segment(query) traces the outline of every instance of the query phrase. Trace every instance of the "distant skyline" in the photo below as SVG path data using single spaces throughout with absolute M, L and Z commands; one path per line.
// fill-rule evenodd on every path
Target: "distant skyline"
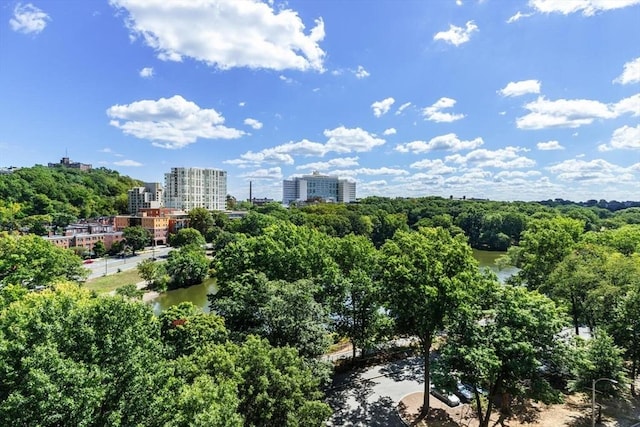
M 282 180 L 317 171 L 357 182 L 357 197 L 373 195 L 392 197 L 448 196 L 499 200 L 590 199 L 640 200 L 640 0 L 381 0 L 359 1 L 302 0 L 275 1 L 233 0 L 149 0 L 4 1 L 0 7 L 0 167 L 44 165 L 67 156 L 73 161 L 102 166 L 147 182 L 161 182 L 172 167 L 216 168 L 228 171 L 228 192 L 239 199 L 249 198 L 249 181 L 253 182 L 253 196 L 282 200 Z

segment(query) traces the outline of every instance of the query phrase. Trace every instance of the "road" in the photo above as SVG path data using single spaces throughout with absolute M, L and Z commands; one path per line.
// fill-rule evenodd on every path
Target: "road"
M 166 256 L 173 248 L 162 246 L 158 246 L 154 249 L 147 249 L 133 256 L 121 259 L 112 257 L 95 259 L 93 263 L 83 265 L 91 271 L 87 279 L 92 279 L 106 275 L 110 275 L 118 272 L 119 271 L 125 271 L 137 267 L 138 263 L 145 259 L 149 259 L 155 256 L 156 258 Z
M 423 362 L 421 357 L 412 357 L 382 365 L 367 368 L 363 370 L 342 375 L 334 380 L 334 387 L 328 395 L 328 402 L 335 412 L 327 425 L 330 426 L 353 426 L 394 427 L 403 425 L 397 415 L 396 406 L 403 397 L 410 393 L 423 390 L 424 386 L 423 373 Z

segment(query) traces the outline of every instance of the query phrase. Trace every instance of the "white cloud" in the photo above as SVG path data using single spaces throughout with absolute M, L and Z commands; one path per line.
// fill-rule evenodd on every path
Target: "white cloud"
M 272 5 L 254 0 L 211 0 L 189 1 L 139 0 L 110 0 L 111 5 L 126 12 L 126 25 L 133 37 L 140 37 L 144 43 L 156 51 L 159 60 L 182 61 L 185 56 L 222 69 L 242 67 L 282 70 L 288 69 L 324 71 L 323 64 L 325 53 L 318 44 L 325 38 L 324 22 L 321 18 L 315 19 L 315 26 L 306 33 L 304 24 L 296 11 L 289 9 L 274 9 Z
M 523 13 L 519 11 L 514 15 L 512 16 L 505 22 L 509 23 L 513 23 L 523 18 L 526 18 L 532 16 L 532 14 L 528 13 Z
M 445 97 L 442 97 L 431 106 L 423 109 L 422 113 L 426 120 L 437 122 L 451 122 L 459 120 L 466 116 L 463 114 L 454 114 L 450 113 L 442 112 L 443 109 L 451 108 L 455 105 L 457 101 L 453 99 Z
M 502 149 L 494 150 L 480 149 L 472 151 L 464 155 L 456 154 L 445 157 L 445 161 L 458 164 L 462 166 L 471 166 L 479 168 L 486 167 L 505 169 L 527 168 L 535 165 L 535 161 L 526 157 L 517 154 L 522 151 L 528 151 L 522 148 L 509 146 Z
M 397 130 L 394 128 L 387 128 L 383 133 L 383 135 L 387 136 L 389 135 L 393 135 L 397 133 Z
M 447 174 L 455 172 L 456 168 L 447 165 L 440 159 L 424 159 L 420 161 L 410 164 L 410 168 L 415 169 L 428 169 L 430 174 L 439 175 Z
M 359 152 L 367 152 L 377 146 L 383 145 L 386 141 L 359 128 L 353 128 L 351 129 L 341 126 L 332 130 L 325 130 L 324 135 L 329 138 L 326 144 L 326 152 L 336 152 L 340 153 Z
M 407 108 L 413 104 L 411 102 L 407 102 L 403 104 L 397 109 L 397 110 L 395 114 L 398 115 L 402 114 L 403 111 Z
M 310 163 L 302 165 L 296 167 L 297 170 L 317 170 L 321 171 L 336 167 L 343 168 L 353 166 L 358 166 L 358 157 L 348 157 L 344 158 L 337 158 L 333 159 L 323 162 L 318 162 Z
M 394 176 L 407 175 L 410 173 L 405 170 L 401 169 L 384 167 L 378 168 L 361 168 L 350 170 L 338 170 L 330 171 L 331 175 L 344 176 L 367 175 L 367 176 L 376 175 L 390 175 Z
M 294 84 L 295 82 L 295 80 L 286 76 L 280 74 L 279 79 L 287 84 Z
M 403 153 L 410 152 L 415 154 L 428 152 L 436 150 L 459 151 L 464 150 L 468 150 L 477 148 L 483 144 L 483 140 L 480 136 L 472 140 L 460 140 L 455 133 L 450 133 L 445 135 L 437 136 L 427 142 L 423 141 L 414 141 L 404 144 L 400 144 L 395 147 L 395 150 Z
M 607 104 L 594 100 L 578 99 L 571 100 L 561 99 L 553 101 L 540 97 L 535 101 L 525 104 L 524 108 L 531 111 L 524 116 L 517 118 L 516 124 L 519 129 L 540 129 L 558 127 L 565 127 L 576 128 L 580 126 L 591 124 L 595 119 L 612 119 L 626 113 L 630 113 L 635 116 L 640 115 L 640 93 L 624 99 L 617 103 Z
M 456 26 L 451 24 L 449 30 L 439 32 L 434 35 L 434 40 L 441 40 L 448 43 L 458 46 L 469 41 L 472 33 L 479 30 L 477 26 L 473 21 L 468 21 L 465 26 L 465 28 Z
M 242 131 L 224 126 L 224 119 L 215 109 L 203 109 L 193 102 L 185 100 L 182 96 L 176 95 L 170 98 L 162 98 L 158 100 L 145 100 L 137 101 L 127 105 L 115 105 L 107 109 L 107 115 L 111 118 L 110 125 L 120 129 L 126 134 L 153 141 L 153 145 L 169 149 L 180 148 L 195 142 L 198 138 L 209 139 L 234 139 L 245 135 Z
M 634 181 L 634 176 L 630 169 L 624 168 L 610 163 L 602 159 L 597 159 L 590 161 L 570 159 L 546 168 L 551 172 L 556 174 L 557 178 L 566 181 L 570 181 L 596 183 L 625 183 Z
M 616 129 L 613 133 L 610 143 L 601 145 L 597 148 L 601 151 L 610 151 L 616 149 L 640 149 L 640 124 L 635 127 L 626 126 Z
M 143 164 L 139 162 L 132 160 L 124 160 L 120 161 L 114 162 L 114 165 L 120 166 L 135 167 L 143 166 Z
M 369 151 L 375 147 L 384 144 L 386 141 L 359 128 L 350 129 L 342 126 L 331 130 L 325 130 L 324 134 L 328 139 L 326 143 L 321 143 L 309 141 L 305 139 L 298 142 L 290 142 L 274 147 L 264 149 L 258 152 L 254 152 L 250 151 L 241 155 L 239 159 L 227 160 L 222 163 L 243 167 L 257 166 L 263 163 L 286 164 L 294 164 L 293 156 L 323 156 L 331 152 L 341 153 L 362 152 Z
M 30 3 L 23 5 L 19 2 L 14 8 L 14 15 L 9 21 L 11 27 L 14 31 L 26 34 L 37 34 L 44 30 L 47 24 L 51 19 L 47 13 Z
M 514 97 L 523 95 L 528 94 L 540 94 L 541 83 L 537 80 L 524 80 L 526 81 L 509 82 L 506 87 L 498 91 L 502 96 L 507 97 Z
M 362 79 L 370 76 L 370 73 L 362 66 L 360 65 L 356 68 L 358 69 L 354 71 L 354 75 L 359 79 Z
M 242 101 L 238 103 L 239 108 L 240 107 L 244 107 L 246 104 L 246 102 Z
M 533 170 L 528 171 L 501 171 L 494 175 L 494 180 L 499 181 L 506 181 L 516 179 L 525 179 L 541 175 L 541 172 Z
M 255 119 L 251 118 L 248 118 L 244 120 L 244 124 L 249 126 L 256 130 L 260 129 L 263 127 L 263 123 Z
M 559 13 L 565 15 L 580 12 L 585 16 L 591 16 L 599 12 L 617 9 L 640 4 L 640 0 L 552 0 L 529 0 L 529 5 L 538 12 L 545 13 Z
M 639 57 L 624 64 L 624 68 L 622 74 L 612 81 L 615 83 L 627 84 L 640 82 L 640 57 Z
M 551 141 L 543 142 L 538 142 L 536 146 L 537 146 L 538 150 L 546 151 L 553 150 L 563 150 L 564 148 L 558 141 L 554 140 L 549 140 Z
M 273 180 L 280 181 L 283 177 L 282 172 L 280 167 L 275 167 L 271 168 L 265 169 L 260 169 L 249 172 L 239 175 L 242 178 L 257 180 Z
M 393 97 L 389 97 L 381 101 L 377 101 L 371 104 L 371 107 L 375 116 L 380 117 L 388 112 L 395 101 Z
M 139 72 L 140 77 L 147 78 L 152 78 L 154 75 L 154 69 L 151 67 L 144 67 L 146 68 L 142 68 Z

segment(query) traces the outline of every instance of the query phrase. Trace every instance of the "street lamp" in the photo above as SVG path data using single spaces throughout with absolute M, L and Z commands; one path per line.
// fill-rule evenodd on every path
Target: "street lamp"
M 612 383 L 613 384 L 618 384 L 618 381 L 612 379 L 606 378 L 598 378 L 600 379 L 593 380 L 592 383 L 592 414 L 591 412 L 592 418 L 592 427 L 595 427 L 595 412 L 596 384 L 600 381 L 608 381 Z

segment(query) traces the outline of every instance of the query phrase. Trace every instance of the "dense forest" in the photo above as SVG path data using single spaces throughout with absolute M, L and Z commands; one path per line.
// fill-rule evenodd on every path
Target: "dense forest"
M 104 168 L 99 168 L 86 171 L 59 166 L 53 167 L 35 166 L 30 168 L 22 168 L 6 174 L 0 174 L 0 230 L 8 231 L 22 229 L 41 231 L 48 226 L 63 227 L 76 220 L 127 213 L 127 190 L 143 184 L 139 181 L 122 175 L 115 171 Z
M 113 296 L 97 295 L 82 289 L 82 259 L 35 236 L 6 231 L 0 235 L 0 384 L 0 423 L 32 425 L 168 425 L 320 426 L 330 417 L 331 409 L 322 401 L 323 390 L 330 383 L 333 366 L 320 361 L 333 343 L 347 342 L 367 355 L 398 335 L 416 337 L 425 372 L 435 384 L 450 388 L 453 379 L 474 385 L 474 407 L 481 426 L 486 426 L 498 400 L 502 411 L 525 398 L 556 403 L 564 394 L 585 390 L 595 378 L 614 378 L 620 386 L 601 385 L 601 391 L 612 396 L 635 392 L 634 381 L 640 374 L 640 207 L 610 210 L 597 203 L 586 207 L 562 201 L 551 203 L 458 200 L 430 197 L 412 199 L 371 197 L 354 204 L 317 204 L 286 208 L 277 203 L 249 207 L 246 217 L 232 221 L 223 213 L 197 208 L 189 212 L 189 226 L 169 238 L 173 249 L 165 262 L 147 260 L 138 266 L 139 275 L 155 290 L 191 285 L 211 276 L 217 280 L 218 293 L 209 296 L 211 315 L 185 303 L 157 316 L 131 292 Z M 500 263 L 518 267 L 518 272 L 502 284 L 491 271 L 480 271 L 471 248 L 505 251 Z M 30 199 L 18 199 L 16 190 L 12 199 L 2 199 L 3 213 L 16 204 L 24 215 L 11 217 L 16 226 L 36 212 Z M 68 213 L 71 205 L 48 196 L 49 205 Z M 149 236 L 129 230 L 127 237 L 142 245 Z M 594 337 L 587 341 L 578 336 L 579 327 L 588 327 Z M 29 173 L 41 177 L 57 172 L 37 167 Z M 20 190 L 34 199 L 44 199 L 29 186 Z M 429 392 L 425 390 L 425 415 L 430 407 Z M 206 241 L 213 250 L 207 257 L 203 245 Z M 119 181 L 117 174 L 96 170 Z

